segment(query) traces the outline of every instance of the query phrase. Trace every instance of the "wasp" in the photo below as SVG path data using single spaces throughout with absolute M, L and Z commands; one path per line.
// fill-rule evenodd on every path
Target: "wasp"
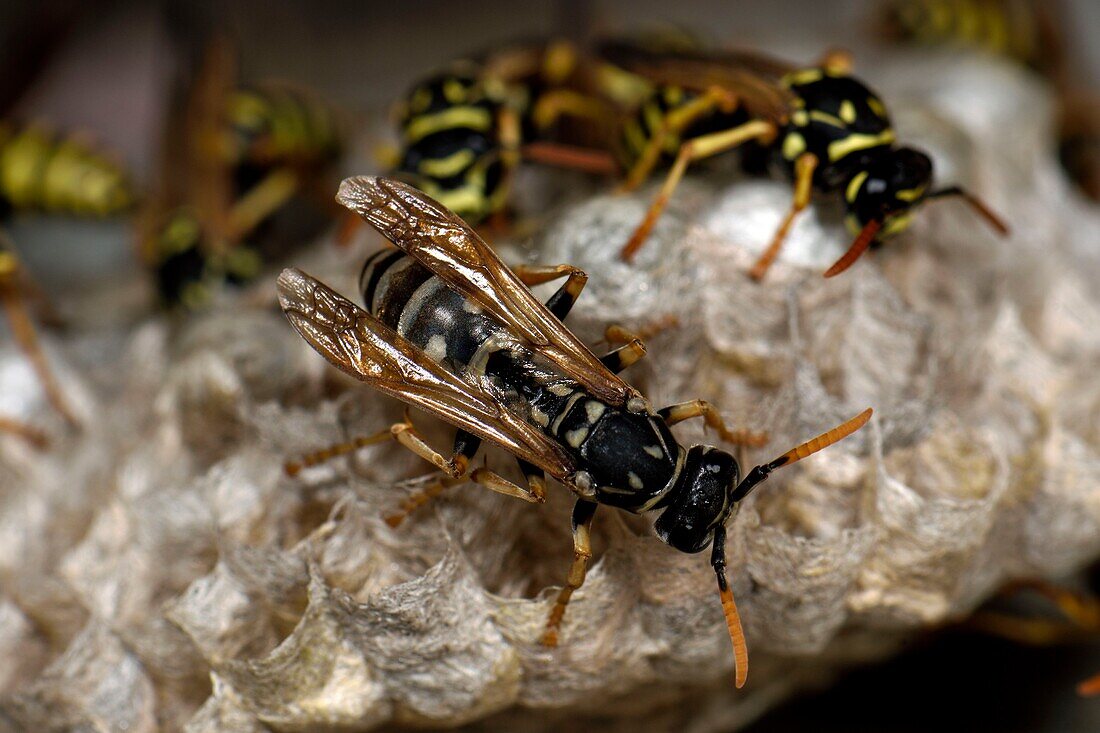
M 212 42 L 186 91 L 179 91 L 166 135 L 161 190 L 149 209 L 141 236 L 144 258 L 152 269 L 160 298 L 168 305 L 194 310 L 207 304 L 221 287 L 245 284 L 260 273 L 265 253 L 265 227 L 300 194 L 316 189 L 342 151 L 342 123 L 337 112 L 306 91 L 283 85 L 236 86 L 232 52 L 223 41 Z
M 535 503 L 544 501 L 547 473 L 578 497 L 572 514 L 574 557 L 566 582 L 547 618 L 540 642 L 555 647 L 570 596 L 582 585 L 591 553 L 590 530 L 598 506 L 605 505 L 635 513 L 657 512 L 656 536 L 681 552 L 698 553 L 711 546 L 711 560 L 735 653 L 738 687 L 747 676 L 747 650 L 725 568 L 725 524 L 748 494 L 774 471 L 812 454 L 860 429 L 871 417 L 871 409 L 742 476 L 735 456 L 714 446 L 681 446 L 669 428 L 677 423 L 700 416 L 725 439 L 737 440 L 711 405 L 698 399 L 657 410 L 617 373 L 644 356 L 645 346 L 635 338 L 599 359 L 562 323 L 586 284 L 586 274 L 569 265 L 508 268 L 466 223 L 422 192 L 394 180 L 360 176 L 344 181 L 336 198 L 383 234 L 396 248 L 369 258 L 359 279 L 366 311 L 299 270 L 285 269 L 277 282 L 281 307 L 298 333 L 333 365 L 378 390 L 438 416 L 459 428 L 451 456 L 440 454 L 423 439 L 408 419 L 371 438 L 352 442 L 353 447 L 391 438 L 442 470 L 452 480 L 467 478 L 494 491 Z M 484 467 L 468 470 L 483 439 L 515 455 L 527 483 L 524 487 Z M 545 304 L 535 299 L 528 286 L 564 278 L 565 282 Z
M 749 273 L 761 280 L 778 253 L 794 219 L 810 202 L 813 191 L 842 195 L 847 208 L 846 223 L 856 237 L 847 252 L 825 273 L 828 278 L 844 271 L 871 245 L 907 228 L 915 207 L 937 198 L 962 197 L 1000 234 L 1008 233 L 1005 224 L 978 199 L 958 186 L 932 190 L 933 170 L 932 160 L 920 150 L 898 145 L 888 112 L 880 97 L 850 73 L 850 61 L 844 52 L 831 52 L 816 66 L 801 68 L 759 55 L 744 52 L 708 53 L 694 51 L 656 52 L 626 42 L 605 42 L 598 55 L 613 67 L 646 80 L 651 86 L 650 96 L 623 126 L 624 146 L 633 160 L 623 186 L 629 190 L 643 183 L 663 157 L 673 152 L 672 167 L 644 219 L 620 253 L 624 260 L 631 260 L 644 243 L 690 163 L 742 146 L 763 156 L 766 163 L 780 167 L 793 181 L 793 203 L 769 244 Z
M 58 132 L 40 124 L 20 124 L 3 121 L 0 125 L 0 205 L 7 213 L 27 211 L 85 217 L 103 217 L 123 213 L 132 207 L 136 200 L 136 194 L 126 168 L 110 153 L 94 146 L 83 135 Z
M 471 60 L 456 61 L 447 68 L 416 83 L 398 105 L 396 118 L 401 147 L 392 176 L 424 191 L 474 226 L 504 211 L 508 202 L 510 184 L 517 167 L 524 159 L 609 175 L 615 169 L 609 155 L 594 149 L 549 139 L 549 128 L 562 117 L 604 119 L 607 107 L 595 96 L 577 91 L 582 65 L 576 48 L 562 40 L 511 45 Z
M 0 220 L 24 212 L 87 218 L 100 218 L 127 212 L 136 201 L 136 194 L 126 169 L 113 154 L 94 145 L 83 134 L 59 132 L 41 124 L 20 124 L 8 121 L 0 123 Z M 52 407 L 73 427 L 79 424 L 63 393 L 43 351 L 26 300 L 31 299 L 46 303 L 47 299 L 20 261 L 15 248 L 4 233 L 0 231 L 0 301 L 15 340 L 30 362 Z M 38 430 L 10 418 L 0 418 L 0 430 L 17 434 L 36 446 L 44 446 L 47 438 Z
M 1058 94 L 1059 158 L 1064 169 L 1086 195 L 1100 202 L 1100 101 L 1084 80 L 1065 42 L 1064 22 L 1055 3 L 1043 3 L 1031 0 L 893 0 L 881 8 L 876 26 L 877 34 L 890 40 L 924 46 L 946 46 L 975 50 L 1012 60 L 1033 70 L 1048 80 Z

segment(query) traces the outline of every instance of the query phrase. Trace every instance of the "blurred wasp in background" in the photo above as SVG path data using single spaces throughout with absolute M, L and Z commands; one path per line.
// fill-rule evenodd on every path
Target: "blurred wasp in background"
M 23 124 L 3 120 L 0 124 L 0 220 L 23 214 L 88 218 L 103 218 L 128 212 L 137 199 L 128 171 L 116 156 L 94 144 L 87 134 L 59 132 L 43 124 Z M 0 232 L 0 300 L 15 342 L 26 355 L 36 373 L 51 406 L 73 427 L 79 424 L 64 395 L 43 351 L 27 302 L 35 302 L 50 315 L 48 299 L 21 263 L 15 248 L 5 233 Z M 45 437 L 40 431 L 11 418 L 0 418 L 0 430 L 17 433 L 35 445 L 44 445 Z
M 160 298 L 167 306 L 193 310 L 206 306 L 223 286 L 241 285 L 259 275 L 265 259 L 277 255 L 284 244 L 271 230 L 274 220 L 294 202 L 312 196 L 330 206 L 324 182 L 343 149 L 343 124 L 337 112 L 307 91 L 276 83 L 243 88 L 235 84 L 235 61 L 227 41 L 219 38 L 210 43 L 195 74 L 177 89 L 164 144 L 161 182 L 145 213 L 140 235 L 142 255 L 154 273 Z
M 598 506 L 605 505 L 635 513 L 660 512 L 654 527 L 661 540 L 684 553 L 697 553 L 712 546 L 711 561 L 735 654 L 737 687 L 746 681 L 748 656 L 739 616 L 725 573 L 725 522 L 736 513 L 742 500 L 774 470 L 792 464 L 856 432 L 871 418 L 871 409 L 741 476 L 737 460 L 730 453 L 707 445 L 681 446 L 669 428 L 687 419 L 701 418 L 727 442 L 759 444 L 759 437 L 746 431 L 730 431 L 712 406 L 699 399 L 658 410 L 616 374 L 646 354 L 640 339 L 627 337 L 625 345 L 597 359 L 562 322 L 583 290 L 587 275 L 570 265 L 508 268 L 471 228 L 427 195 L 398 181 L 364 177 L 345 180 L 337 197 L 396 246 L 369 258 L 360 277 L 365 311 L 299 270 L 286 269 L 277 281 L 282 308 L 298 333 L 334 366 L 389 395 L 430 412 L 459 427 L 451 456 L 440 454 L 427 443 L 407 418 L 381 433 L 318 452 L 287 471 L 374 443 L 393 439 L 447 474 L 434 490 L 468 479 L 494 491 L 537 503 L 545 501 L 545 474 L 549 474 L 577 495 L 573 516 L 574 560 L 540 637 L 541 644 L 556 647 L 567 604 L 584 580 L 591 553 L 590 530 Z M 485 468 L 469 469 L 483 439 L 497 444 L 516 456 L 526 487 Z M 544 306 L 527 287 L 563 278 L 565 282 Z M 406 512 L 423 502 L 408 502 Z
M 1059 158 L 1065 170 L 1084 193 L 1100 202 L 1100 98 L 1082 82 L 1080 69 L 1083 65 L 1073 58 L 1066 40 L 1065 26 L 1057 2 L 1040 2 L 1036 0 L 891 0 L 881 5 L 872 27 L 875 36 L 895 43 L 968 49 L 1013 60 L 1045 77 L 1058 93 Z
M 414 84 L 397 106 L 395 115 L 401 148 L 394 156 L 391 175 L 431 195 L 474 226 L 501 216 L 508 206 L 510 185 L 516 169 L 523 160 L 578 169 L 602 175 L 614 174 L 615 167 L 610 155 L 590 144 L 575 145 L 561 129 L 552 141 L 547 132 L 561 118 L 579 118 L 593 122 L 607 119 L 607 105 L 598 95 L 577 91 L 592 87 L 582 78 L 587 68 L 570 42 L 556 40 L 509 45 L 471 60 L 458 61 Z M 551 121 L 543 122 L 536 112 Z
M 738 148 L 762 170 L 777 166 L 794 180 L 794 202 L 768 246 L 749 273 L 759 281 L 777 256 L 796 215 L 809 204 L 814 190 L 843 196 L 847 210 L 846 223 L 856 237 L 848 251 L 825 274 L 827 278 L 843 272 L 871 245 L 907 228 L 915 207 L 937 198 L 962 197 L 1000 234 L 1008 233 L 1005 224 L 974 196 L 956 186 L 933 190 L 933 165 L 926 153 L 899 145 L 886 108 L 878 96 L 851 74 L 847 54 L 832 51 L 816 66 L 802 68 L 757 54 L 744 52 L 662 51 L 627 42 L 609 41 L 598 47 L 600 60 L 647 83 L 649 92 L 622 124 L 620 146 L 629 165 L 623 187 L 629 190 L 644 182 L 663 158 L 673 157 L 672 166 L 651 207 L 620 254 L 629 262 L 643 245 L 690 163 Z

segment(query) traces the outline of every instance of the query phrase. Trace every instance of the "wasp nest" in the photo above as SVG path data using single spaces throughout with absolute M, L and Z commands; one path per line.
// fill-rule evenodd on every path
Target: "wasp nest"
M 871 404 L 876 418 L 859 434 L 773 477 L 731 522 L 728 556 L 752 654 L 749 685 L 734 692 L 729 644 L 706 558 L 678 554 L 653 538 L 647 521 L 606 509 L 596 518 L 594 563 L 566 618 L 561 648 L 549 651 L 534 643 L 570 559 L 569 498 L 562 490 L 538 508 L 470 486 L 456 487 L 394 530 L 381 517 L 425 481 L 426 466 L 389 444 L 370 448 L 291 479 L 282 472 L 283 459 L 347 436 L 378 431 L 400 417 L 401 408 L 343 377 L 309 350 L 273 307 L 224 309 L 180 327 L 155 318 L 138 327 L 50 341 L 85 427 L 40 454 L 11 438 L 0 439 L 0 730 L 255 731 L 363 730 L 386 724 L 550 731 L 567 720 L 598 722 L 607 730 L 668 729 L 729 730 L 801 687 L 849 665 L 887 655 L 912 634 L 965 614 L 1009 577 L 1063 574 L 1100 553 L 1100 300 L 1097 214 L 1074 199 L 1049 155 L 1049 105 L 1033 82 L 999 66 L 912 60 L 874 80 L 895 99 L 901 137 L 932 147 L 944 176 L 978 189 L 1013 225 L 1012 237 L 1000 240 L 963 206 L 947 202 L 923 208 L 911 230 L 833 281 L 819 277 L 847 241 L 827 200 L 799 219 L 783 256 L 762 286 L 743 276 L 786 208 L 790 189 L 782 183 L 700 175 L 688 180 L 633 267 L 613 256 L 639 218 L 652 190 L 633 197 L 602 196 L 565 209 L 531 244 L 511 247 L 512 258 L 581 265 L 592 278 L 569 323 L 593 341 L 610 321 L 637 328 L 671 316 L 679 323 L 651 339 L 649 357 L 629 375 L 660 405 L 701 396 L 719 405 L 728 423 L 768 431 L 772 442 L 744 458 L 759 463 Z M 4 362 L 4 411 L 49 420 L 22 363 L 9 351 Z M 358 264 L 325 247 L 304 268 L 350 294 Z M 436 445 L 448 445 L 448 430 L 414 414 Z M 704 438 L 684 425 L 684 440 Z

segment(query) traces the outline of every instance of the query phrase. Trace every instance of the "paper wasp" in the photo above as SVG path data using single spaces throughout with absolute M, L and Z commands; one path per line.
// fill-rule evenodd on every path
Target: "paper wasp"
M 286 85 L 236 86 L 233 59 L 227 44 L 218 39 L 210 45 L 192 80 L 178 93 L 165 141 L 161 188 L 148 208 L 141 237 L 143 257 L 154 273 L 160 298 L 168 305 L 194 309 L 204 306 L 222 286 L 243 284 L 259 274 L 265 254 L 271 249 L 265 229 L 297 196 L 315 192 L 341 151 L 342 124 L 336 112 L 307 92 Z
M 1007 227 L 981 201 L 957 186 L 931 191 L 933 165 L 926 153 L 898 145 L 887 110 L 876 94 L 849 73 L 851 68 L 845 53 L 831 53 L 817 66 L 802 69 L 780 61 L 749 53 L 657 52 L 624 42 L 607 42 L 597 51 L 602 60 L 652 84 L 650 95 L 624 125 L 622 134 L 631 162 L 624 186 L 630 190 L 647 179 L 664 154 L 674 153 L 673 165 L 652 205 L 620 254 L 626 260 L 632 259 L 644 243 L 690 163 L 745 145 L 785 171 L 794 181 L 793 204 L 767 248 L 750 271 L 754 279 L 761 279 L 776 257 L 795 216 L 809 204 L 813 191 L 842 194 L 847 208 L 846 222 L 856 237 L 848 251 L 825 274 L 828 278 L 846 270 L 870 245 L 906 228 L 915 207 L 934 198 L 963 197 L 998 233 L 1007 234 Z
M 892 0 L 881 7 L 874 29 L 876 36 L 892 41 L 928 47 L 950 47 L 982 52 L 1013 60 L 1042 75 L 1054 88 L 1058 96 L 1059 136 L 1059 159 L 1064 169 L 1086 195 L 1100 202 L 1100 100 L 1081 75 L 1084 59 L 1074 58 L 1066 42 L 1065 21 L 1057 3 L 1023 0 Z
M 127 171 L 113 154 L 96 146 L 83 134 L 54 131 L 44 125 L 0 122 L 0 220 L 19 213 L 58 215 L 85 218 L 101 218 L 126 212 L 133 206 L 136 196 Z M 43 352 L 26 302 L 28 298 L 45 302 L 45 297 L 26 271 L 6 234 L 0 231 L 0 301 L 15 340 L 30 362 L 52 407 L 73 427 L 79 423 L 63 394 Z M 11 418 L 0 417 L 0 431 L 15 433 L 39 447 L 46 443 L 44 433 Z
M 533 117 L 536 109 L 553 117 L 605 118 L 607 107 L 595 96 L 575 91 L 584 68 L 573 45 L 560 41 L 511 45 L 482 55 L 479 59 L 454 62 L 445 69 L 416 83 L 401 101 L 396 115 L 401 147 L 391 176 L 427 193 L 473 226 L 503 212 L 508 202 L 509 186 L 516 167 L 525 159 L 606 174 L 614 173 L 614 162 L 606 152 L 543 139 L 543 123 Z
M 742 476 L 733 455 L 708 445 L 681 446 L 669 426 L 700 416 L 726 440 L 751 440 L 727 429 L 716 410 L 700 399 L 655 410 L 639 392 L 615 375 L 646 353 L 637 338 L 598 359 L 562 323 L 586 283 L 586 274 L 568 265 L 507 268 L 472 228 L 423 193 L 398 181 L 360 176 L 343 182 L 336 199 L 366 220 L 398 248 L 373 255 L 365 264 L 360 283 L 367 311 L 360 308 L 301 271 L 286 269 L 277 281 L 282 309 L 303 338 L 336 367 L 389 395 L 434 414 L 460 428 L 449 458 L 426 444 L 408 419 L 385 432 L 307 457 L 303 463 L 313 463 L 340 452 L 392 438 L 454 479 L 466 478 L 495 491 L 532 502 L 544 502 L 546 473 L 578 495 L 573 514 L 574 559 L 567 580 L 550 613 L 540 642 L 555 647 L 569 597 L 582 585 L 590 555 L 589 532 L 598 505 L 603 504 L 636 513 L 659 512 L 655 527 L 658 537 L 680 551 L 696 554 L 712 544 L 711 558 L 735 654 L 738 687 L 747 675 L 747 651 L 725 569 L 725 523 L 746 496 L 774 470 L 817 452 L 858 430 L 871 417 L 871 409 Z M 528 486 L 521 486 L 485 468 L 468 469 L 483 439 L 499 445 L 516 457 Z M 565 282 L 544 306 L 527 287 L 565 277 Z

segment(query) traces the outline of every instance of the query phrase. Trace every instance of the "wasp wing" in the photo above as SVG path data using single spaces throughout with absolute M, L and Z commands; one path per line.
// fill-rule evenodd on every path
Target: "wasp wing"
M 639 395 L 636 390 L 610 372 L 531 292 L 480 237 L 459 218 L 425 194 L 400 182 L 382 178 L 358 177 L 345 179 L 336 198 L 340 203 L 360 215 L 400 249 L 416 259 L 450 287 L 478 304 L 516 335 L 603 401 L 620 406 Z
M 599 45 L 598 56 L 606 62 L 659 85 L 680 87 L 701 93 L 716 87 L 734 94 L 752 117 L 769 120 L 781 124 L 785 123 L 789 115 L 792 96 L 780 83 L 782 76 L 795 68 L 789 64 L 757 53 L 733 51 L 713 53 L 691 51 L 657 52 L 629 42 L 609 41 Z
M 312 277 L 296 269 L 285 269 L 279 278 L 277 285 L 282 309 L 301 336 L 332 364 L 352 376 L 391 396 L 430 412 L 452 424 L 497 444 L 566 484 L 575 468 L 571 459 L 557 443 L 523 420 L 497 397 L 487 380 L 477 383 L 463 380 L 429 358 L 417 347 L 376 318 Z

